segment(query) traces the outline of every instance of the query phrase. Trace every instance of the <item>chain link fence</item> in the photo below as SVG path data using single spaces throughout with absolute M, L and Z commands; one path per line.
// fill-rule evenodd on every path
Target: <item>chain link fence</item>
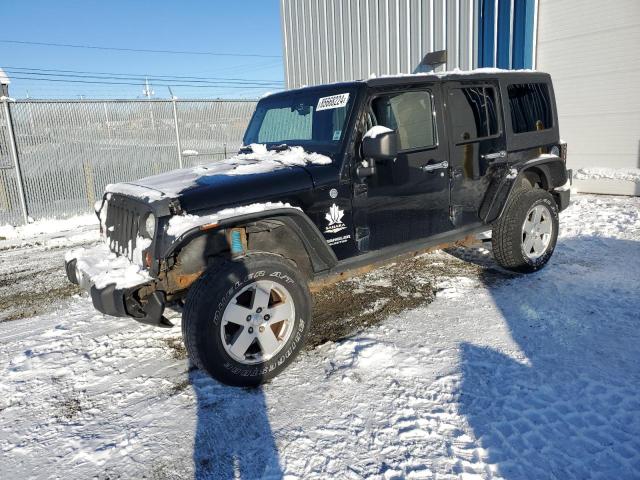
M 243 133 L 256 105 L 256 101 L 206 100 L 56 101 L 21 100 L 16 102 L 3 100 L 0 118 L 0 224 L 23 224 L 27 215 L 32 218 L 64 217 L 93 211 L 93 206 L 107 184 L 132 180 L 174 169 L 223 159 L 241 146 Z

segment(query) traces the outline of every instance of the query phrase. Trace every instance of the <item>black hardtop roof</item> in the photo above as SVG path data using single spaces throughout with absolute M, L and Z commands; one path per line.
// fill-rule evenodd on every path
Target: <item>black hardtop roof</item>
M 508 70 L 492 68 L 482 68 L 468 71 L 457 70 L 431 73 L 389 75 L 354 81 L 323 84 L 287 90 L 273 94 L 275 96 L 285 95 L 303 91 L 310 91 L 322 89 L 329 87 L 336 89 L 345 88 L 379 87 L 388 86 L 450 81 L 456 81 L 503 80 L 509 83 L 546 82 L 550 81 L 550 75 L 546 73 L 532 70 Z
M 546 81 L 550 80 L 550 75 L 546 73 L 529 70 L 509 70 L 490 68 L 484 68 L 468 71 L 457 70 L 431 73 L 423 73 L 387 76 L 383 76 L 369 79 L 363 82 L 372 87 L 400 85 L 429 82 L 460 81 L 495 80 L 504 80 L 510 83 L 514 83 L 538 81 Z

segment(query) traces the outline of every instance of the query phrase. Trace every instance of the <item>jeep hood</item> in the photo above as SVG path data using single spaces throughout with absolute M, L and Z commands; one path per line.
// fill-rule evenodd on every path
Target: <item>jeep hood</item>
M 314 185 L 312 171 L 317 173 L 318 169 L 308 167 L 324 165 L 331 169 L 331 159 L 322 155 L 304 152 L 299 146 L 284 152 L 266 151 L 238 156 L 222 161 L 190 168 L 179 169 L 134 181 L 107 186 L 106 193 L 118 193 L 144 200 L 150 203 L 164 203 L 168 200 L 178 199 L 183 210 L 192 213 L 235 205 L 241 205 L 272 200 L 287 200 L 289 196 L 312 189 Z

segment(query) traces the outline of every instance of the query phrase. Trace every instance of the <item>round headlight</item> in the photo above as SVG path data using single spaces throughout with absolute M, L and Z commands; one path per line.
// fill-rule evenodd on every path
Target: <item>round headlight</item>
M 148 214 L 145 221 L 144 230 L 145 236 L 152 239 L 155 233 L 156 221 L 155 216 L 151 213 L 149 214 Z
M 557 156 L 560 156 L 560 151 L 558 147 L 559 146 L 553 146 L 550 150 L 550 154 Z

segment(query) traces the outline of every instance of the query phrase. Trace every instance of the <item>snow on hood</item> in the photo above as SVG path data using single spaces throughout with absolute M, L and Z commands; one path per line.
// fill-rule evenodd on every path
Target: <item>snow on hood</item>
M 203 225 L 217 223 L 222 220 L 248 214 L 284 208 L 295 208 L 301 210 L 297 207 L 294 207 L 288 203 L 276 202 L 269 202 L 265 203 L 256 203 L 248 205 L 224 209 L 212 214 L 202 216 L 189 214 L 173 216 L 169 221 L 167 232 L 168 236 L 178 237 L 193 228 Z
M 301 147 L 295 146 L 283 151 L 268 150 L 265 144 L 251 144 L 252 153 L 239 154 L 221 162 L 234 167 L 220 173 L 228 175 L 243 175 L 268 172 L 280 168 L 292 166 L 305 166 L 310 164 L 323 165 L 327 165 L 332 162 L 330 158 L 324 155 L 312 152 L 307 152 Z M 201 172 L 207 175 L 208 166 L 200 166 L 195 168 L 197 172 Z M 258 163 L 254 162 L 247 163 L 246 161 L 256 161 L 257 159 Z
M 166 197 L 175 197 L 188 188 L 196 186 L 201 178 L 216 175 L 225 175 L 229 176 L 262 174 L 281 169 L 295 167 L 304 167 L 310 165 L 328 165 L 332 163 L 332 159 L 327 156 L 313 152 L 306 152 L 302 147 L 294 146 L 282 151 L 268 150 L 265 144 L 250 144 L 252 152 L 239 154 L 224 160 L 194 167 L 175 170 L 129 183 L 112 184 L 107 186 L 105 192 L 110 193 L 119 193 L 149 201 L 161 200 Z
M 120 194 L 142 199 L 146 201 L 154 201 L 163 199 L 166 195 L 164 193 L 154 189 L 139 185 L 128 183 L 119 183 L 115 184 L 108 184 L 105 188 L 105 193 L 108 195 L 113 193 Z

